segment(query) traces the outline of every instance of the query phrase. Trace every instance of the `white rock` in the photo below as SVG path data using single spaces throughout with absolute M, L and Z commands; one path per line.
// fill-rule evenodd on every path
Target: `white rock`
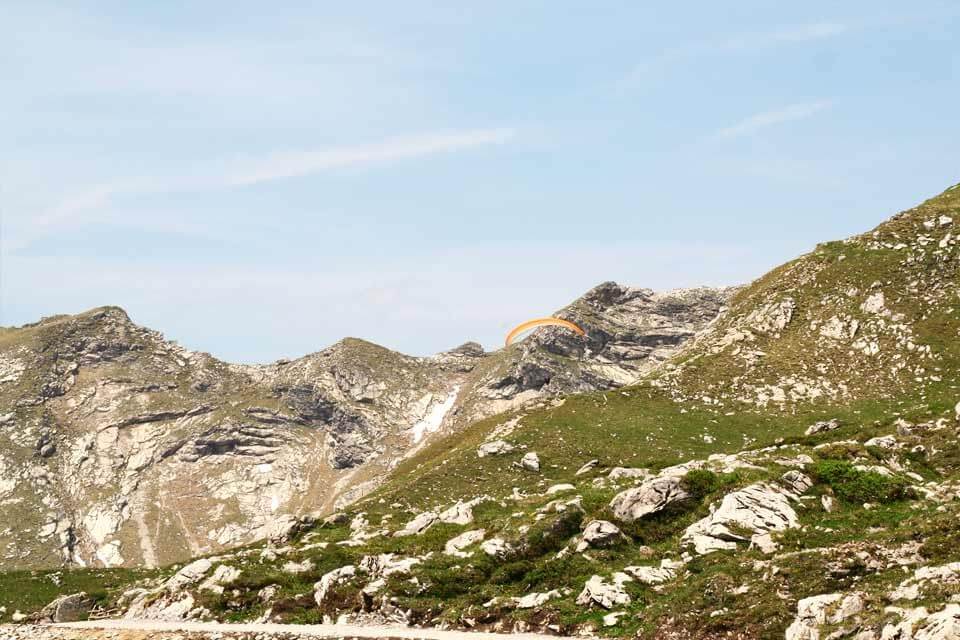
M 485 541 L 480 545 L 481 551 L 490 556 L 498 558 L 504 558 L 512 551 L 512 547 L 504 540 L 500 538 L 492 538 L 492 539 Z
M 223 593 L 224 585 L 234 582 L 241 574 L 241 570 L 237 568 L 227 565 L 219 565 L 214 571 L 212 575 L 202 582 L 199 587 L 200 590 L 208 590 L 217 593 Z
M 465 532 L 451 539 L 445 544 L 444 553 L 452 556 L 464 558 L 472 556 L 472 553 L 463 551 L 466 548 L 483 540 L 485 536 L 485 530 L 479 529 Z
M 879 291 L 870 295 L 861 306 L 861 310 L 867 313 L 876 314 L 883 314 L 886 312 L 885 301 L 885 297 L 883 291 Z
M 633 580 L 626 573 L 613 573 L 612 582 L 608 582 L 598 575 L 594 575 L 586 582 L 583 590 L 576 599 L 576 604 L 583 606 L 588 606 L 595 604 L 609 610 L 615 606 L 629 604 L 631 599 L 624 589 L 622 585 Z
M 474 516 L 473 517 L 472 505 L 460 502 L 457 502 L 456 504 L 440 513 L 438 517 L 441 522 L 449 524 L 465 525 L 473 522 Z
M 602 520 L 593 520 L 585 527 L 580 544 L 577 547 L 577 551 L 581 552 L 585 550 L 589 547 L 604 547 L 613 545 L 619 542 L 626 541 L 626 537 L 617 526 L 610 522 Z
M 585 474 L 594 469 L 599 463 L 599 459 L 594 459 L 582 465 L 575 474 L 576 476 L 580 476 Z
M 576 488 L 573 484 L 565 483 L 551 485 L 546 491 L 546 495 L 553 495 L 557 493 L 575 490 Z
M 514 607 L 521 609 L 527 609 L 539 607 L 552 599 L 556 599 L 562 597 L 561 591 L 556 590 L 552 590 L 544 593 L 533 593 L 514 599 Z
M 314 599 L 318 606 L 322 606 L 331 589 L 337 586 L 348 582 L 356 576 L 356 567 L 352 565 L 348 565 L 331 571 L 322 576 L 320 580 L 314 586 Z
M 680 478 L 668 475 L 654 478 L 645 482 L 638 487 L 632 488 L 617 494 L 609 505 L 618 519 L 627 522 L 631 522 L 662 510 L 668 506 L 689 498 L 690 494 L 682 487 Z
M 799 527 L 799 518 L 789 502 L 793 494 L 782 489 L 761 483 L 757 483 L 725 496 L 720 505 L 713 513 L 687 528 L 681 540 L 682 546 L 692 546 L 697 553 L 704 554 L 719 550 L 734 550 L 738 542 L 745 542 L 754 536 Z M 742 535 L 742 531 L 750 532 L 749 538 Z
M 404 528 L 394 533 L 394 537 L 400 537 L 414 535 L 420 535 L 432 526 L 439 520 L 439 516 L 435 513 L 431 512 L 426 512 L 418 515 L 404 526 Z
M 315 566 L 313 562 L 309 559 L 305 559 L 299 563 L 290 561 L 282 565 L 282 569 L 285 573 L 294 574 L 304 573 L 313 570 Z
M 960 583 L 960 561 L 943 565 L 921 567 L 915 570 L 913 575 L 900 583 L 897 588 L 888 595 L 890 601 L 907 600 L 916 600 L 921 596 L 928 583 L 938 586 Z
M 366 556 L 361 560 L 358 569 L 368 574 L 373 578 L 384 578 L 393 575 L 400 575 L 410 573 L 413 567 L 421 563 L 421 559 L 414 557 L 403 557 L 390 553 L 371 555 Z
M 616 626 L 619 622 L 620 618 L 626 615 L 626 612 L 615 612 L 605 615 L 602 619 L 604 626 L 609 627 Z
M 186 587 L 199 581 L 210 569 L 216 559 L 202 558 L 189 563 L 178 571 L 164 583 L 163 588 L 172 593 L 180 591 Z
M 491 455 L 500 455 L 512 452 L 515 448 L 514 446 L 502 440 L 495 440 L 495 441 L 484 443 L 477 450 L 477 455 L 481 458 Z
M 832 419 L 828 421 L 820 421 L 813 424 L 805 431 L 805 435 L 810 436 L 815 434 L 839 429 L 841 425 L 837 419 Z
M 770 533 L 765 533 L 752 536 L 751 539 L 751 546 L 755 547 L 765 554 L 770 554 L 774 553 L 779 549 L 779 545 L 773 540 Z
M 858 614 L 863 610 L 863 599 L 861 595 L 856 593 L 847 595 L 836 593 L 815 596 L 803 599 L 798 602 L 797 616 L 786 632 L 786 640 L 820 640 L 820 626 L 827 624 L 837 624 Z
M 528 452 L 521 458 L 521 466 L 528 471 L 537 472 L 540 470 L 540 463 L 538 455 L 536 452 Z
M 657 585 L 674 579 L 684 564 L 683 562 L 666 559 L 661 561 L 660 567 L 640 566 L 626 566 L 623 571 L 634 578 L 639 582 L 646 585 Z
M 781 481 L 790 492 L 797 496 L 802 495 L 814 485 L 813 480 L 798 470 L 789 470 L 781 476 Z
M 898 448 L 899 444 L 895 436 L 891 435 L 875 437 L 864 442 L 865 446 L 869 446 L 876 447 L 887 450 L 893 450 Z
M 618 481 L 626 479 L 643 478 L 648 478 L 651 474 L 648 469 L 636 468 L 615 467 L 608 473 L 607 478 L 612 481 Z

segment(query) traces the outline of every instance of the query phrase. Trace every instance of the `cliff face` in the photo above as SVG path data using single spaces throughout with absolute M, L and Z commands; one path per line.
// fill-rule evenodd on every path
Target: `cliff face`
M 661 294 L 604 284 L 560 313 L 587 327 L 589 338 L 585 343 L 551 330 L 540 331 L 522 344 L 489 355 L 472 342 L 429 358 L 409 357 L 361 340 L 346 339 L 327 349 L 296 360 L 256 366 L 232 365 L 165 340 L 160 333 L 135 325 L 121 309 L 107 306 L 74 316 L 57 316 L 25 327 L 0 329 L 0 507 L 6 515 L 0 523 L 0 567 L 160 565 L 266 537 L 282 517 L 329 512 L 373 490 L 397 463 L 441 434 L 461 428 L 480 417 L 563 393 L 618 386 L 636 379 L 716 316 L 727 292 Z

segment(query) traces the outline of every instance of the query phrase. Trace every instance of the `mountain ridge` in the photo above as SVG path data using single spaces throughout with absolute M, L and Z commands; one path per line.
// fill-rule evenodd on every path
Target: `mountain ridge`
M 362 339 L 347 337 L 319 351 L 263 365 L 233 364 L 167 340 L 158 332 L 135 324 L 121 307 L 104 305 L 75 315 L 59 315 L 0 332 L 0 410 L 6 421 L 6 444 L 0 448 L 0 467 L 15 480 L 0 493 L 0 501 L 23 516 L 19 528 L 0 528 L 0 563 L 15 566 L 161 564 L 269 536 L 274 517 L 328 512 L 374 489 L 398 462 L 443 432 L 455 431 L 472 420 L 559 393 L 620 385 L 625 374 L 608 362 L 591 362 L 589 353 L 550 347 L 563 337 L 537 333 L 526 343 L 488 354 L 473 342 L 427 357 L 406 356 Z M 702 319 L 679 318 L 666 352 L 691 335 Z M 704 289 L 686 304 L 703 305 L 706 316 L 718 312 L 721 294 Z M 588 326 L 601 345 L 613 337 L 600 328 L 604 311 L 598 307 Z M 635 332 L 625 338 L 629 343 L 641 336 Z M 648 357 L 644 347 L 633 359 Z

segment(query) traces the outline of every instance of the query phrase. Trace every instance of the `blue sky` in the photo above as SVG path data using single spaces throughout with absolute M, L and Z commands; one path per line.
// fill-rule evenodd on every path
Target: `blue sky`
M 202 2 L 31 2 L 0 7 L 0 177 L 2 325 L 13 325 L 105 304 L 122 305 L 133 318 L 186 345 L 235 361 L 256 362 L 301 355 L 352 334 L 412 354 L 429 354 L 473 338 L 494 349 L 512 324 L 552 312 L 604 279 L 653 288 L 743 283 L 824 241 L 860 232 L 957 182 L 960 6 L 953 2 L 566 2 Z

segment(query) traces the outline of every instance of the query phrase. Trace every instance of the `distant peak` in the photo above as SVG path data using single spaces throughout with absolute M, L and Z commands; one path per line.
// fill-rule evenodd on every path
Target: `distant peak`
M 481 357 L 485 355 L 484 348 L 478 342 L 469 341 L 451 349 L 441 353 L 445 355 L 459 355 L 473 357 Z

